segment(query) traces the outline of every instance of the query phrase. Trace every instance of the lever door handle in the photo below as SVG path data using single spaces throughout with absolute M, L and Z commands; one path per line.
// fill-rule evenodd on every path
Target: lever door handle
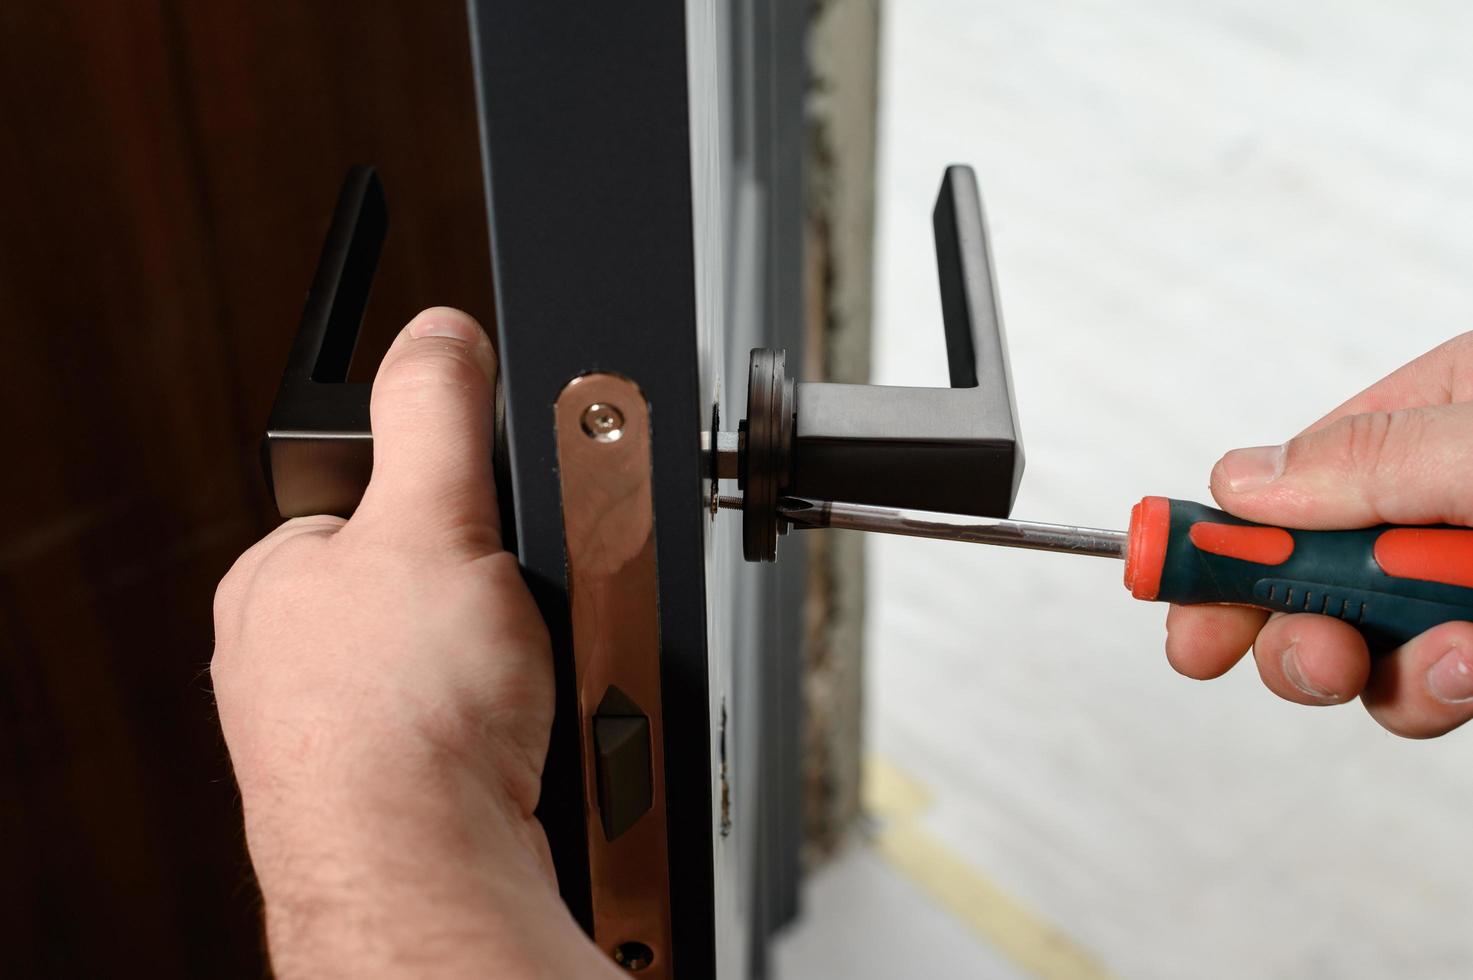
M 342 186 L 297 333 L 270 416 L 262 448 L 262 466 L 282 518 L 322 514 L 350 517 L 367 487 L 372 467 L 372 435 L 370 425 L 370 384 L 346 380 L 389 225 L 385 194 L 374 167 L 351 167 Z M 513 510 L 506 452 L 504 398 L 499 382 L 495 394 L 495 438 L 493 461 L 503 528 L 511 528 Z
M 370 385 L 346 380 L 387 229 L 387 207 L 381 185 L 373 167 L 357 166 L 350 170 L 342 187 L 301 321 L 271 413 L 262 447 L 262 463 L 280 514 L 287 518 L 321 513 L 350 516 L 366 488 L 372 464 L 372 439 L 369 416 Z
M 950 166 L 946 171 L 932 217 L 951 388 L 944 389 L 812 383 L 797 384 L 791 484 L 785 492 L 796 496 L 994 517 L 1009 516 L 1025 466 L 1004 335 L 979 191 L 970 166 Z
M 738 466 L 743 495 L 744 554 L 749 561 L 773 561 L 781 523 L 776 514 L 776 499 L 783 495 L 989 517 L 1009 516 L 1025 465 L 981 199 L 971 167 L 956 164 L 946 170 L 932 216 L 951 388 L 922 388 L 823 383 L 790 383 L 785 377 L 783 352 L 759 349 L 752 352 L 748 405 Z

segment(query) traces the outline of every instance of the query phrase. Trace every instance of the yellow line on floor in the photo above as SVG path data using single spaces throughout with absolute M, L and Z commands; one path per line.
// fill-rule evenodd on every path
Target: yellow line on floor
M 879 823 L 873 846 L 894 868 L 933 897 L 943 907 L 986 939 L 991 946 L 1024 970 L 1045 980 L 1104 980 L 1110 975 L 1090 954 L 975 868 L 928 832 L 918 819 L 930 803 L 930 796 L 920 784 L 883 759 L 872 756 L 865 761 L 864 792 L 866 809 Z

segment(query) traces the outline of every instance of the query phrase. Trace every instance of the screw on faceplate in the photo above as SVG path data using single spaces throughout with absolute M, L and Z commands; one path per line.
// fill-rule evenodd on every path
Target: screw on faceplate
M 594 403 L 584 410 L 581 421 L 582 428 L 588 436 L 599 442 L 608 443 L 615 442 L 621 438 L 625 421 L 623 414 L 616 406 L 604 403 Z
M 613 950 L 613 958 L 617 964 L 632 972 L 639 972 L 652 965 L 654 954 L 650 947 L 639 941 L 629 941 L 620 944 Z

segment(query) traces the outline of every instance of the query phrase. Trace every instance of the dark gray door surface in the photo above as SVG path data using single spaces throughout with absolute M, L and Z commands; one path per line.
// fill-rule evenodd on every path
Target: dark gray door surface
M 650 493 L 658 603 L 658 662 L 671 950 L 662 965 L 681 977 L 761 975 L 766 936 L 795 910 L 798 828 L 798 611 L 804 577 L 801 543 L 793 542 L 780 567 L 744 564 L 736 522 L 709 510 L 710 481 L 701 464 L 700 436 L 720 418 L 735 421 L 743 412 L 748 351 L 755 346 L 787 347 L 790 364 L 801 363 L 801 241 L 805 5 L 768 0 L 661 0 L 635 5 L 517 0 L 470 0 L 518 549 L 525 572 L 551 628 L 557 661 L 558 709 L 541 807 L 565 900 L 590 932 L 597 917 L 600 838 L 590 836 L 586 745 L 576 682 L 565 515 L 555 405 L 572 378 L 591 373 L 629 380 L 642 392 L 648 411 Z

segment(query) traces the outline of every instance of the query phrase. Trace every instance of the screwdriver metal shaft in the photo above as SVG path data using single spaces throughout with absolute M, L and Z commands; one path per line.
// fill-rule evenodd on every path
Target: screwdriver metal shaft
M 779 500 L 777 507 L 780 516 L 797 528 L 837 528 L 986 544 L 1023 549 L 1050 551 L 1122 559 L 1126 556 L 1127 532 L 1083 527 L 996 519 L 867 505 L 784 497 Z M 717 502 L 723 508 L 741 508 L 741 498 L 722 496 Z
M 1199 503 L 1149 495 L 1134 506 L 1128 532 L 997 519 L 792 497 L 778 498 L 776 511 L 784 526 L 799 528 L 839 528 L 1125 559 L 1124 585 L 1136 599 L 1192 605 L 1206 603 L 1251 606 L 1272 612 L 1317 614 L 1339 618 L 1362 633 L 1371 652 L 1388 651 L 1445 622 L 1473 622 L 1473 527 L 1394 525 L 1317 531 L 1256 524 Z M 742 507 L 741 497 L 720 497 L 719 507 Z

